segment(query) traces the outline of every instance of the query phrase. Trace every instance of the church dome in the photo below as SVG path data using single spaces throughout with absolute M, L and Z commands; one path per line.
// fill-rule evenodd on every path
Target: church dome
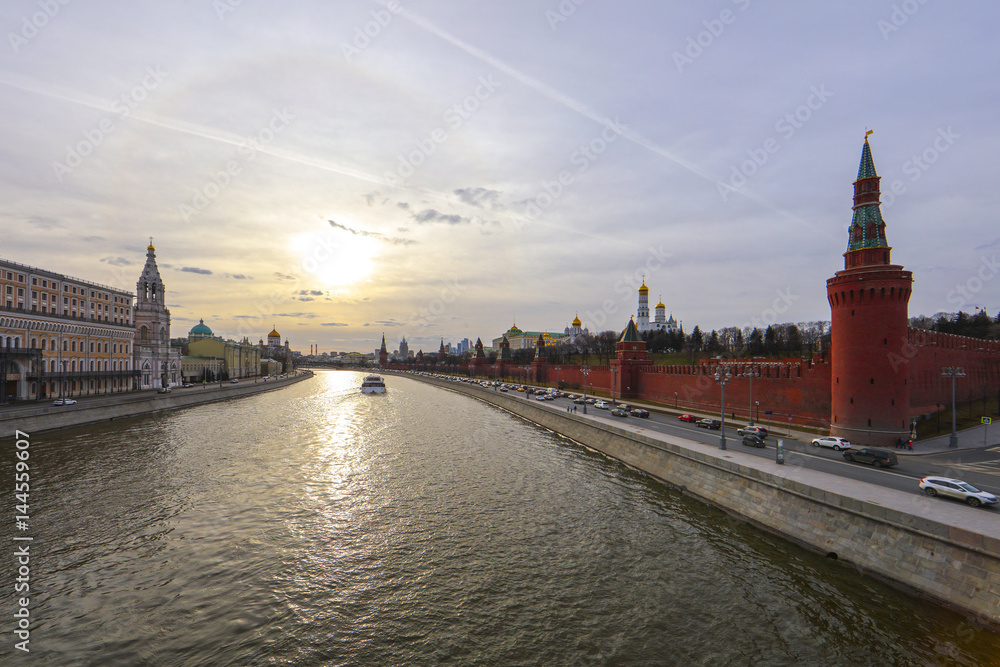
M 659 303 L 656 305 L 656 309 L 665 309 L 665 305 L 662 301 L 662 296 L 659 298 L 661 299 Z
M 574 319 L 571 324 L 574 327 L 581 327 L 582 323 L 578 316 L 578 314 Z
M 213 335 L 212 330 L 206 325 L 204 323 L 203 319 L 200 319 L 198 324 L 193 327 L 192 328 L 189 333 L 189 336 L 202 336 L 209 337 Z
M 642 294 L 647 294 L 649 290 L 649 288 L 645 285 L 644 280 L 643 280 L 642 284 L 638 291 Z
M 507 335 L 514 336 L 522 336 L 523 332 L 518 328 L 517 328 L 515 324 L 508 330 Z
M 281 338 L 280 334 L 276 331 L 276 328 L 275 328 L 268 334 L 268 338 L 276 338 L 280 339 Z

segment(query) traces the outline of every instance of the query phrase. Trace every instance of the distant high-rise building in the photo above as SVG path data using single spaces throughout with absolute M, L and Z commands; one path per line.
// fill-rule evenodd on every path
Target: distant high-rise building
M 400 342 L 398 352 L 398 356 L 404 360 L 408 358 L 409 354 L 409 350 L 407 342 L 404 336 Z

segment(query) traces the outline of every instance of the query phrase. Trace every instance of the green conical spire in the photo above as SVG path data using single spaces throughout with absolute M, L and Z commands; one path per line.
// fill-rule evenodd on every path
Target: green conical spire
M 509 342 L 505 334 L 501 344 L 499 360 L 510 361 L 511 359 L 511 354 L 510 349 Z
M 856 180 L 867 178 L 878 177 L 874 166 L 870 148 L 867 137 L 867 134 L 865 140 L 863 147 L 863 151 L 858 173 Z
M 623 334 L 619 342 L 643 342 L 640 336 L 633 320 L 630 317 L 630 321 Z

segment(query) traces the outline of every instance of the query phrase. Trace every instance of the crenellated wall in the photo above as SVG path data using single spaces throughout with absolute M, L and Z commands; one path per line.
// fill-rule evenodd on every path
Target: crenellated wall
M 935 412 L 939 406 L 951 406 L 952 390 L 951 378 L 942 376 L 942 369 L 948 367 L 961 367 L 967 376 L 956 378 L 956 399 L 960 402 L 996 395 L 1000 390 L 1000 341 L 979 339 L 918 329 L 909 328 L 907 340 L 892 357 L 893 368 L 899 373 L 906 372 L 910 390 L 910 407 L 912 416 Z

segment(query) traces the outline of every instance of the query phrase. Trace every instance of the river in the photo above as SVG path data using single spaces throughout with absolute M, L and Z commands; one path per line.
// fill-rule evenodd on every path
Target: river
M 1000 663 L 1000 637 L 953 613 L 740 522 L 595 452 L 481 402 L 404 377 L 388 377 L 385 395 L 360 395 L 361 373 L 332 371 L 277 391 L 197 407 L 31 436 L 31 658 L 13 649 L 12 557 L 4 566 L 3 664 L 68 665 L 614 665 L 983 665 Z M 13 496 L 13 442 L 6 442 L 0 471 L 5 498 Z M 0 539 L 12 546 L 13 522 L 4 520 Z

